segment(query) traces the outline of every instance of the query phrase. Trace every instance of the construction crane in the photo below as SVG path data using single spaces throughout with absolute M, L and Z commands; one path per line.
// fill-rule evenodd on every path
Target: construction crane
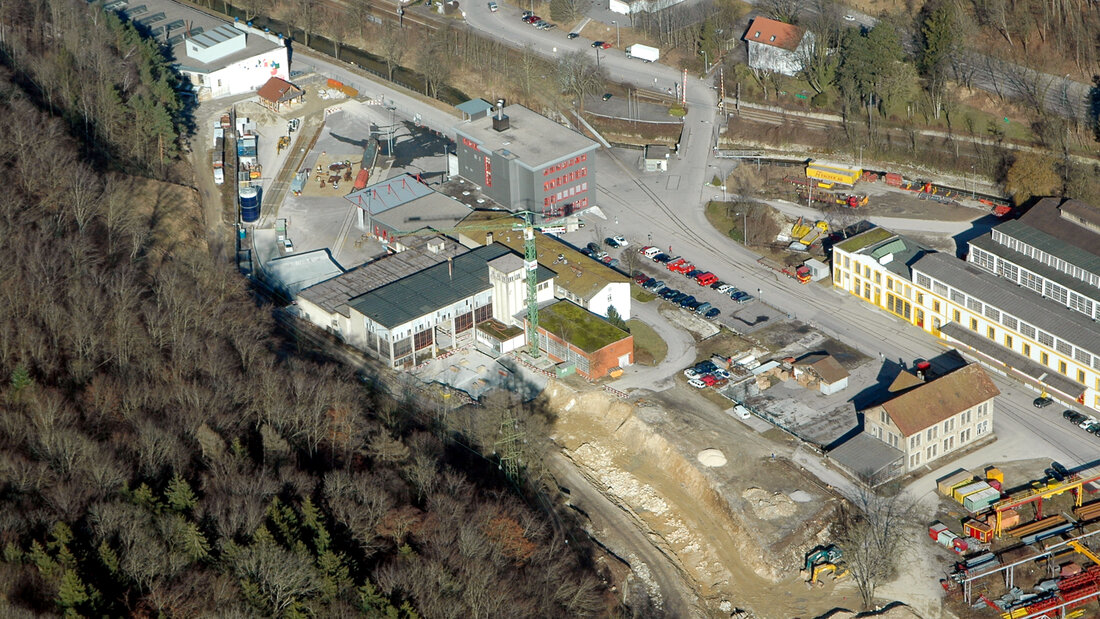
M 527 292 L 526 296 L 528 353 L 533 358 L 540 358 L 538 342 L 537 259 L 537 250 L 535 242 L 535 211 L 518 211 L 509 213 L 508 219 L 521 216 L 522 222 L 511 223 L 512 231 L 522 231 L 524 240 L 524 267 Z M 508 224 L 499 219 L 480 224 L 462 225 L 450 228 L 435 228 L 431 227 L 405 232 L 399 232 L 397 236 L 411 236 L 431 234 L 445 234 L 453 232 L 496 231 Z

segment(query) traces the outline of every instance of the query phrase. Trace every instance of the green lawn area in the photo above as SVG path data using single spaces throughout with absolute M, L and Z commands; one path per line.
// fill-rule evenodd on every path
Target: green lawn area
M 560 301 L 539 310 L 539 326 L 586 352 L 594 352 L 625 337 L 627 333 L 611 324 L 601 317 L 568 301 Z
M 627 325 L 634 339 L 635 359 L 635 364 L 654 366 L 663 361 L 667 354 L 667 344 L 649 325 L 636 319 L 627 320 Z
M 716 201 L 712 201 L 707 204 L 705 212 L 706 217 L 712 226 L 724 234 L 728 235 L 732 239 L 740 243 L 744 242 L 743 230 L 741 228 L 741 218 L 734 217 L 727 215 L 727 208 L 726 203 Z
M 656 298 L 656 296 L 646 291 L 639 286 L 631 285 L 631 296 L 633 299 L 642 303 L 646 303 Z

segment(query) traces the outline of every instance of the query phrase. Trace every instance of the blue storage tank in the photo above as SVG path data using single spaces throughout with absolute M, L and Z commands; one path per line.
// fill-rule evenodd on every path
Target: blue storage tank
M 241 220 L 246 223 L 253 223 L 259 220 L 260 214 L 260 207 L 259 188 L 252 186 L 239 189 L 239 195 L 241 216 Z

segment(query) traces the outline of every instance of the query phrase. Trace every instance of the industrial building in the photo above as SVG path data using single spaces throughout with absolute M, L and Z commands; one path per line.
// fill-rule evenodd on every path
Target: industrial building
M 835 245 L 833 249 L 833 285 L 846 291 L 860 299 L 887 311 L 913 324 L 922 325 L 925 321 L 923 308 L 914 307 L 911 265 L 932 250 L 910 239 L 883 228 L 873 228 Z
M 440 231 L 446 231 L 455 227 L 471 213 L 471 209 L 461 202 L 434 190 L 414 176 L 405 173 L 352 192 L 344 198 L 357 207 L 357 227 L 384 243 L 395 243 L 400 236 L 428 228 Z
M 286 41 L 281 35 L 264 31 L 236 20 L 231 24 L 211 14 L 168 0 L 116 0 L 105 3 L 104 7 L 131 21 L 143 35 L 153 38 L 169 49 L 168 55 L 176 69 L 190 81 L 199 100 L 238 95 L 256 91 L 273 77 L 289 80 L 289 59 Z
M 480 187 L 484 195 L 510 211 L 528 210 L 539 213 L 545 218 L 568 216 L 575 212 L 595 205 L 596 175 L 594 152 L 598 146 L 596 142 L 525 107 L 514 104 L 505 106 L 502 99 L 491 114 L 479 115 L 477 105 L 463 112 L 470 119 L 454 127 L 457 134 L 456 153 L 458 175 Z
M 535 240 L 539 263 L 556 272 L 554 296 L 561 299 L 566 299 L 600 316 L 608 317 L 610 308 L 614 307 L 623 320 L 628 320 L 632 315 L 630 290 L 631 282 L 627 276 L 612 268 L 581 253 L 552 236 L 536 231 Z M 455 230 L 456 238 L 468 247 L 475 247 L 494 242 L 501 243 L 520 253 L 524 251 L 523 232 L 513 229 L 519 219 L 496 212 L 475 211 Z
M 887 230 L 877 227 L 834 246 L 832 284 L 964 349 L 984 364 L 1034 385 L 1036 389 L 1100 411 L 1100 331 L 1096 324 L 1100 298 L 1100 215 L 1095 207 L 1073 200 L 1046 199 L 1018 220 L 1007 222 L 972 242 L 967 262 L 930 250 Z
M 443 262 L 467 251 L 465 247 L 448 238 L 437 236 L 422 239 L 405 251 L 387 255 L 300 290 L 295 299 L 294 310 L 297 315 L 347 341 L 352 332 L 350 311 L 348 304 L 351 300 L 378 288 Z
M 758 70 L 775 72 L 794 77 L 802 69 L 804 61 L 812 51 L 814 44 L 814 34 L 800 27 L 764 17 L 754 17 L 742 38 L 747 43 L 748 61 L 749 67 Z
M 969 364 L 940 376 L 929 376 L 926 369 L 915 374 L 904 371 L 891 388 L 895 393 L 889 400 L 862 411 L 863 432 L 899 451 L 903 458 L 903 469 L 907 472 L 941 459 L 993 434 L 994 399 L 1000 393 L 981 365 Z
M 326 282 L 305 290 L 299 296 L 299 313 L 319 325 L 328 317 L 344 341 L 395 367 L 409 367 L 436 356 L 440 351 L 475 343 L 474 326 L 492 318 L 509 323 L 520 321 L 501 308 L 525 308 L 526 294 L 525 272 L 522 258 L 503 245 L 495 244 L 452 255 L 445 240 L 442 245 L 419 255 L 417 262 L 430 261 L 446 253 L 448 257 L 402 276 L 396 276 L 407 269 L 401 267 L 381 274 L 378 279 L 394 278 L 381 285 L 366 284 L 371 290 L 346 299 L 347 287 L 336 283 L 326 286 Z M 540 266 L 537 271 L 539 303 L 553 301 L 553 272 Z
M 573 366 L 577 374 L 589 379 L 596 379 L 609 375 L 614 369 L 633 365 L 633 335 L 611 324 L 604 319 L 567 300 L 560 300 L 539 310 L 539 349 L 553 361 Z

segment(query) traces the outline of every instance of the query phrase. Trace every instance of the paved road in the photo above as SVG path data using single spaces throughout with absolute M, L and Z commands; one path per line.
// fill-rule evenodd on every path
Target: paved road
M 614 387 L 623 391 L 636 388 L 661 389 L 672 386 L 674 375 L 684 368 L 696 362 L 696 349 L 694 339 L 687 330 L 674 325 L 658 312 L 661 301 L 655 300 L 643 304 L 633 299 L 631 306 L 633 317 L 653 327 L 664 340 L 668 348 L 666 356 L 658 365 L 653 367 L 633 366 L 625 371 L 625 375 L 614 383 Z M 632 251 L 633 247 L 625 250 Z

